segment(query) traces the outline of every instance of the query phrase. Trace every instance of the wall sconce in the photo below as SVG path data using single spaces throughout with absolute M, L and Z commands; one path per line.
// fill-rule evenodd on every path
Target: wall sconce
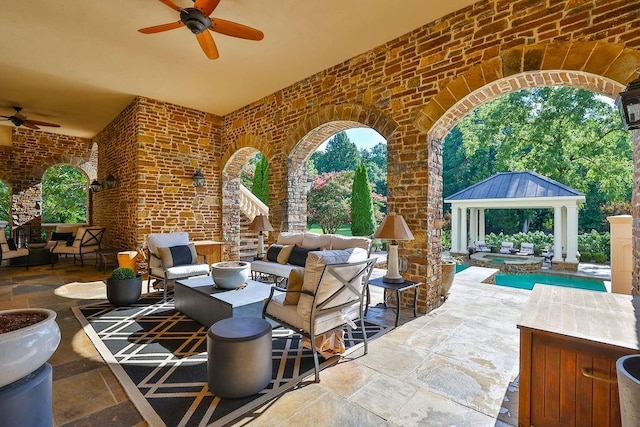
M 104 180 L 104 187 L 107 189 L 111 189 L 115 188 L 117 183 L 117 179 L 111 174 L 108 174 L 106 178 Z
M 95 192 L 100 192 L 102 189 L 102 184 L 96 179 L 94 179 L 89 186 L 92 192 L 97 193 Z
M 397 240 L 413 240 L 414 238 L 402 215 L 388 214 L 384 219 L 373 236 L 373 238 L 387 239 L 391 242 L 388 246 L 388 268 L 387 273 L 381 280 L 386 283 L 404 283 L 404 279 L 400 273 L 399 268 L 398 247 Z
M 312 187 L 313 182 L 313 178 L 309 177 L 306 178 L 306 183 L 305 188 L 307 193 L 309 193 Z
M 199 188 L 204 187 L 205 185 L 206 180 L 200 169 L 198 169 L 194 172 L 193 177 L 194 187 Z
M 640 76 L 627 85 L 624 91 L 620 92 L 617 97 L 615 103 L 619 110 L 622 117 L 623 123 L 625 130 L 635 130 L 640 129 Z M 640 74 L 640 70 L 636 70 Z

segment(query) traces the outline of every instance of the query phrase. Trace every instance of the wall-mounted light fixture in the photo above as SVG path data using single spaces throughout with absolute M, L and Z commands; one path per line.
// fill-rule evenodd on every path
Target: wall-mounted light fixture
M 193 178 L 194 186 L 198 188 L 206 186 L 205 185 L 206 179 L 200 169 L 198 169 L 193 173 Z
M 95 179 L 91 182 L 90 187 L 91 191 L 95 193 L 98 192 L 100 192 L 102 189 L 102 184 L 96 179 Z
M 115 188 L 117 184 L 117 180 L 112 174 L 108 174 L 106 178 L 104 180 L 104 187 L 107 189 L 111 189 Z
M 633 130 L 640 129 L 640 76 L 627 85 L 624 91 L 620 92 L 617 97 L 615 102 L 621 114 L 625 130 Z M 640 74 L 640 70 L 636 70 Z

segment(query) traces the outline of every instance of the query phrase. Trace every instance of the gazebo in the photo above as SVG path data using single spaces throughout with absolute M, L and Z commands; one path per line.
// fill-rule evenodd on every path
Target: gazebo
M 505 172 L 499 173 L 454 194 L 445 199 L 444 203 L 451 203 L 452 221 L 451 227 L 452 253 L 468 254 L 468 250 L 476 241 L 485 239 L 485 209 L 554 209 L 554 255 L 552 261 L 556 263 L 578 264 L 578 204 L 585 202 L 585 194 L 551 179 L 531 171 L 522 172 Z M 469 222 L 467 225 L 467 213 L 469 213 Z M 567 256 L 563 260 L 563 253 Z

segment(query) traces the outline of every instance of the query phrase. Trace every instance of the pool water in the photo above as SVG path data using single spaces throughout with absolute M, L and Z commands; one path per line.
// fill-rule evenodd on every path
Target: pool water
M 606 288 L 602 280 L 580 278 L 572 276 L 563 276 L 548 274 L 518 274 L 496 273 L 496 285 L 505 286 L 515 288 L 532 290 L 536 283 L 558 286 L 606 292 Z M 468 268 L 469 266 L 460 264 L 456 266 L 456 273 Z
M 532 290 L 536 283 L 565 287 L 597 291 L 606 292 L 606 288 L 602 280 L 587 279 L 569 276 L 562 276 L 547 274 L 531 274 L 515 275 L 511 274 L 497 273 L 495 277 L 497 285 L 515 288 Z

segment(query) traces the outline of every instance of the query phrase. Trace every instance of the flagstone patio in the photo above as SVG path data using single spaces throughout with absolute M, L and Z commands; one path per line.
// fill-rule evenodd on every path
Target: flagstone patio
M 516 323 L 531 292 L 479 283 L 492 270 L 479 268 L 470 268 L 457 275 L 448 301 L 427 315 L 414 319 L 410 309 L 403 310 L 399 327 L 371 343 L 369 353 L 363 356 L 361 350 L 321 373 L 321 383 L 309 383 L 284 395 L 242 420 L 236 425 L 299 425 L 302 419 L 306 425 L 417 425 L 464 425 L 485 426 L 517 424 L 517 383 L 511 383 L 517 377 L 519 340 Z M 62 260 L 53 271 L 49 266 L 25 268 L 0 268 L 0 309 L 27 307 L 47 307 L 57 311 L 63 341 L 50 361 L 54 368 L 54 414 L 56 426 L 85 425 L 146 425 L 71 313 L 70 307 L 106 299 L 103 281 L 107 274 L 90 267 L 73 266 L 69 260 Z M 372 306 L 369 312 L 370 318 L 392 324 L 395 316 L 393 309 Z M 382 294 L 372 287 L 373 304 L 382 302 Z M 506 393 L 511 402 L 503 403 Z

